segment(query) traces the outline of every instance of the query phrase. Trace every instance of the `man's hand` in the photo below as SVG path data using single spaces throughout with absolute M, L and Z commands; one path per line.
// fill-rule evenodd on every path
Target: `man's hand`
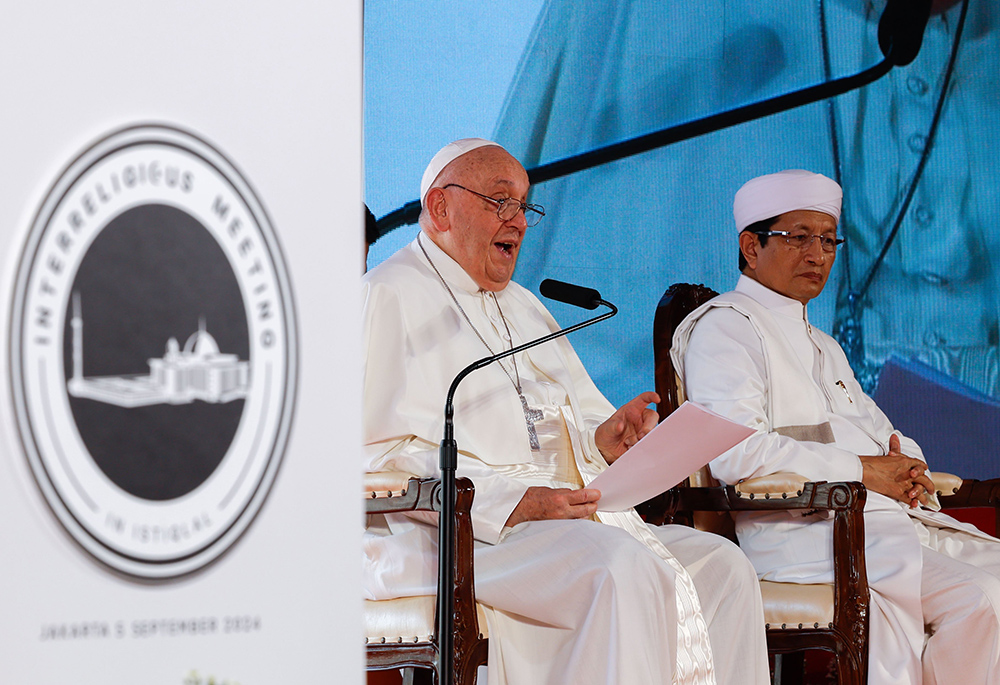
M 557 489 L 546 487 L 529 487 L 507 520 L 505 526 L 512 527 L 524 521 L 559 519 L 571 519 L 588 518 L 597 511 L 597 502 L 601 497 L 600 491 L 586 488 L 577 490 L 562 488 Z
M 914 508 L 921 504 L 926 504 L 930 493 L 934 491 L 934 484 L 927 475 L 925 462 L 906 456 L 900 452 L 900 443 L 897 435 L 893 434 L 890 438 L 888 455 L 859 456 L 863 466 L 863 483 L 868 489 L 905 503 Z
M 647 405 L 661 401 L 656 392 L 644 392 L 620 408 L 607 420 L 595 430 L 595 443 L 609 465 L 614 461 L 655 427 L 659 415 Z

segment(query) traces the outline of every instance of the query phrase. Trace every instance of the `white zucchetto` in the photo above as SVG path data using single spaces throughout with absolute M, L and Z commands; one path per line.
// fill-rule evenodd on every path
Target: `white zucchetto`
M 839 222 L 843 193 L 839 184 L 825 176 L 804 170 L 792 169 L 751 179 L 738 190 L 734 198 L 733 211 L 736 226 L 740 232 L 752 224 L 790 211 L 803 210 L 816 211 L 828 214 Z
M 467 153 L 484 146 L 495 146 L 504 149 L 500 145 L 494 142 L 480 138 L 466 138 L 449 143 L 436 153 L 426 168 L 422 177 L 420 195 L 421 205 L 424 206 L 427 194 L 440 174 L 449 163 Z

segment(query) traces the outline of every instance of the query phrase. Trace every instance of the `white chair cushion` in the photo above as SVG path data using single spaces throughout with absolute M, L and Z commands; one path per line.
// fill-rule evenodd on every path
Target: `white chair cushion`
M 436 629 L 434 622 L 435 596 L 420 596 L 383 600 L 364 600 L 364 627 L 366 644 L 379 643 L 410 643 L 429 642 Z M 477 618 L 480 632 L 484 637 L 488 637 L 486 617 L 482 605 L 477 603 Z
M 820 584 L 801 584 L 760 581 L 764 609 L 765 623 L 772 629 L 784 628 L 788 629 L 825 627 L 833 621 L 834 595 L 832 585 Z

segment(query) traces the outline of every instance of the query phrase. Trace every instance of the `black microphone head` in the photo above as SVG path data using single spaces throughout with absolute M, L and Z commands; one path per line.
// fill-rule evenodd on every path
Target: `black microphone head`
M 551 279 L 545 279 L 540 283 L 539 290 L 544 297 L 587 309 L 592 310 L 598 307 L 603 301 L 600 294 L 597 290 L 559 281 Z
M 925 28 L 928 22 L 933 0 L 889 0 L 879 22 L 878 31 L 879 46 L 886 59 L 896 66 L 904 66 L 910 64 L 916 57 L 920 49 Z

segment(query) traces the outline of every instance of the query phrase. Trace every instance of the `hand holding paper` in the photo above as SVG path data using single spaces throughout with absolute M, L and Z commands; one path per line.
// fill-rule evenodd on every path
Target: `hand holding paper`
M 586 487 L 601 490 L 602 496 L 598 503 L 598 511 L 620 511 L 636 505 L 674 486 L 719 455 L 733 447 L 754 433 L 753 429 L 733 422 L 695 403 L 686 402 L 620 457 Z

